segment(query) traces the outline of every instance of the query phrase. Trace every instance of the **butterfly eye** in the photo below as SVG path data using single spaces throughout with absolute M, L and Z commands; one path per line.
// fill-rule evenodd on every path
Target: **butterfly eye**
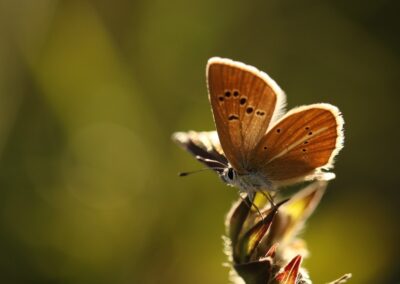
M 227 175 L 229 179 L 233 180 L 234 176 L 234 173 L 233 168 L 229 168 L 228 171 Z

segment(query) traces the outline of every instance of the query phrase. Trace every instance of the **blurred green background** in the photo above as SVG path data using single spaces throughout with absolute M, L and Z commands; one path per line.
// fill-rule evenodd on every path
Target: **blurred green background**
M 399 104 L 400 30 L 397 1 L 234 1 L 130 0 L 104 1 L 0 0 L 0 283 L 228 283 L 228 270 L 223 265 L 222 240 L 224 215 L 237 197 L 236 191 L 223 185 L 213 173 L 204 173 L 180 179 L 176 172 L 201 168 L 199 164 L 170 141 L 171 133 L 178 130 L 210 130 L 214 128 L 206 92 L 205 63 L 210 56 L 222 56 L 245 62 L 269 73 L 288 94 L 288 107 L 319 102 L 330 102 L 342 110 L 346 122 L 345 147 L 338 157 L 335 170 L 337 176 L 303 234 L 311 251 L 311 256 L 305 263 L 315 283 L 327 282 L 344 273 L 353 272 L 352 283 L 400 283 L 398 210 L 400 186 L 398 174 L 399 151 L 394 150 L 399 141 Z

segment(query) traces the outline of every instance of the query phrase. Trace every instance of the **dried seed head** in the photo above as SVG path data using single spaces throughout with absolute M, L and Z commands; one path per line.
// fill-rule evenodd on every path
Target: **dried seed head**
M 297 233 L 302 229 L 306 220 L 313 212 L 324 194 L 327 183 L 326 181 L 315 181 L 297 193 L 288 201 L 280 202 L 272 209 L 264 195 L 257 193 L 251 201 L 249 198 L 236 202 L 232 207 L 225 222 L 227 235 L 224 239 L 226 252 L 229 257 L 231 272 L 231 280 L 235 283 L 258 284 L 308 284 L 312 283 L 305 269 L 301 267 L 302 259 L 308 255 L 305 241 L 296 237 Z M 251 209 L 248 205 L 254 202 L 264 216 L 262 220 L 257 211 Z M 343 283 L 351 277 L 349 275 L 345 275 L 330 284 Z

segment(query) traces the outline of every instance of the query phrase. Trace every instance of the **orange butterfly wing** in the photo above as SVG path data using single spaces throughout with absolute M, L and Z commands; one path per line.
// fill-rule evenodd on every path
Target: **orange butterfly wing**
M 326 104 L 315 104 L 296 108 L 287 113 L 261 140 L 253 154 L 250 164 L 261 171 L 267 178 L 276 184 L 284 184 L 307 179 L 315 178 L 319 174 L 324 175 L 319 169 L 332 167 L 334 158 L 338 153 L 342 147 L 343 141 L 343 126 L 344 122 L 338 109 L 332 105 Z
M 283 92 L 275 82 L 266 74 L 249 65 L 227 59 L 216 58 L 212 58 L 208 61 L 207 68 L 207 77 L 209 96 L 216 126 L 221 145 L 226 157 L 232 166 L 240 173 L 245 173 L 249 170 L 250 158 L 250 154 L 255 148 L 265 134 L 270 123 L 278 119 L 283 107 L 285 103 L 285 96 Z

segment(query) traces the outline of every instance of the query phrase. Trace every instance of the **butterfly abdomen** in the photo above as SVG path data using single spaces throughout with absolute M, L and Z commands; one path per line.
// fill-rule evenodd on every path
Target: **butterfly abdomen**
M 242 175 L 237 175 L 235 182 L 235 186 L 236 186 L 242 191 L 248 192 L 265 191 L 270 191 L 274 190 L 272 184 L 264 174 L 257 172 L 250 172 L 250 173 Z

